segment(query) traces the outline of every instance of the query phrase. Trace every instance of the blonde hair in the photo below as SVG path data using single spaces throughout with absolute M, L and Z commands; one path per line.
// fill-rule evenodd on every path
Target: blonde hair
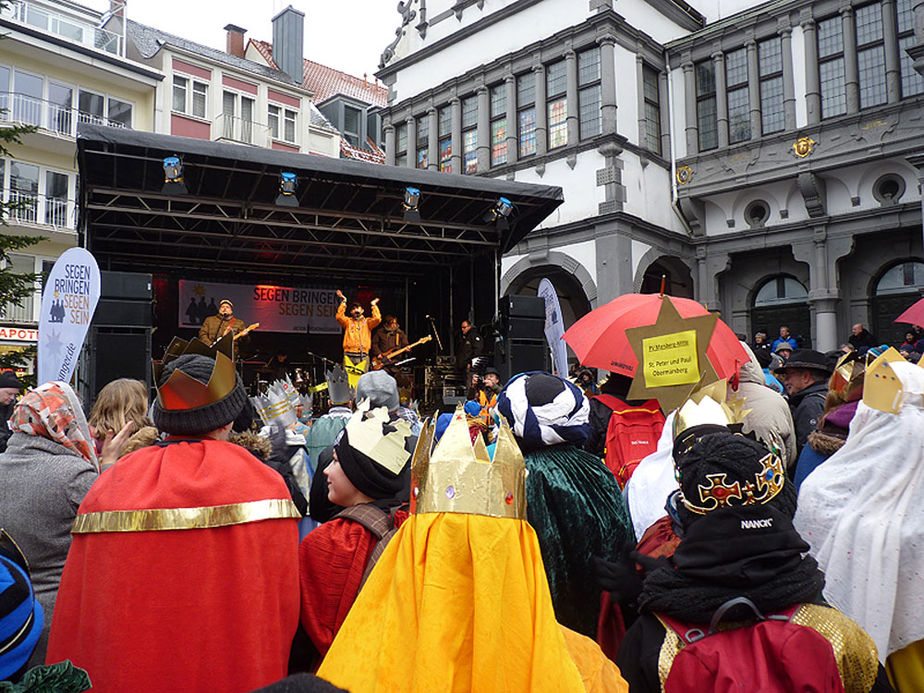
M 95 430 L 97 437 L 104 438 L 109 431 L 117 433 L 129 422 L 134 423 L 134 432 L 138 431 L 144 427 L 153 425 L 147 416 L 148 408 L 148 398 L 147 387 L 142 381 L 125 378 L 121 378 L 107 384 L 100 392 L 90 414 L 89 423 Z

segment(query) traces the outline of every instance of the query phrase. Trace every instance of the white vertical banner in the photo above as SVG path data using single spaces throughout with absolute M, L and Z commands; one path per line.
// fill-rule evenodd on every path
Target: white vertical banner
M 538 285 L 537 295 L 544 299 L 546 315 L 544 332 L 552 354 L 553 373 L 564 378 L 568 377 L 567 354 L 567 346 L 563 339 L 564 329 L 560 306 L 556 290 L 550 280 L 543 278 Z
M 38 342 L 38 385 L 54 380 L 69 382 L 72 376 L 100 295 L 100 272 L 95 258 L 84 248 L 71 248 L 64 252 L 55 263 L 46 282 L 42 298 Z

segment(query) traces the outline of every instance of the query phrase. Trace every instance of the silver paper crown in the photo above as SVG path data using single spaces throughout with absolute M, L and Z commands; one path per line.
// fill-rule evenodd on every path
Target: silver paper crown
M 329 397 L 332 404 L 344 404 L 349 402 L 353 396 L 353 389 L 350 387 L 347 374 L 343 367 L 339 364 L 335 364 L 332 369 L 326 372 L 326 377 Z
M 266 424 L 276 421 L 285 427 L 297 421 L 296 408 L 300 401 L 298 393 L 287 376 L 286 380 L 276 380 L 268 387 L 266 395 L 258 395 L 251 398 L 255 410 Z
M 298 395 L 302 413 L 302 418 L 310 417 L 313 411 L 313 393 L 310 392 L 304 395 L 300 394 Z

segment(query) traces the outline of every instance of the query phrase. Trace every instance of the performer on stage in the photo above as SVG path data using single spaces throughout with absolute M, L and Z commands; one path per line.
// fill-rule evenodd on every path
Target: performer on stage
M 244 330 L 246 324 L 241 320 L 233 317 L 233 303 L 227 299 L 222 299 L 219 305 L 218 313 L 205 319 L 198 333 L 198 339 L 208 345 L 212 345 L 222 337 L 229 333 L 237 334 Z
M 382 326 L 373 334 L 370 352 L 371 358 L 376 358 L 393 350 L 402 348 L 408 346 L 409 342 L 407 335 L 400 327 L 397 318 L 392 315 L 385 315 Z
M 338 289 L 336 293 L 341 300 L 336 315 L 337 322 L 344 328 L 343 346 L 344 354 L 344 367 L 348 373 L 350 386 L 355 387 L 360 375 L 368 369 L 371 344 L 371 331 L 381 323 L 381 314 L 378 308 L 378 298 L 374 298 L 371 302 L 372 316 L 368 318 L 364 317 L 364 308 L 357 302 L 352 302 L 347 316 L 347 300 L 343 293 Z

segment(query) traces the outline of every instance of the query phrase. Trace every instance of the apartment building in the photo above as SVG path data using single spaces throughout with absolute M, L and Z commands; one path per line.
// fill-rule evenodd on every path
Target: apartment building
M 11 265 L 17 272 L 47 272 L 60 253 L 77 243 L 75 140 L 77 125 L 82 122 L 148 130 L 153 129 L 155 93 L 163 78 L 160 72 L 126 57 L 125 36 L 111 29 L 117 12 L 96 12 L 71 2 L 32 0 L 8 1 L 0 14 L 0 126 L 33 125 L 36 131 L 23 137 L 22 144 L 9 145 L 10 157 L 0 158 L 0 193 L 4 202 L 16 203 L 2 232 L 43 238 L 40 243 L 11 256 Z M 40 298 L 39 286 L 34 296 L 26 299 L 21 306 L 0 306 L 0 351 L 35 343 Z

